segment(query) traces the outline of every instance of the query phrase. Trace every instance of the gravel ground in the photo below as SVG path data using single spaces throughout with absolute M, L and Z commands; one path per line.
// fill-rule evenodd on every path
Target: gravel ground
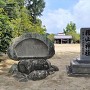
M 12 77 L 8 75 L 8 71 L 10 67 L 13 63 L 18 63 L 8 59 L 0 63 L 0 90 L 90 90 L 90 77 L 69 77 L 67 74 L 66 70 L 66 66 L 70 64 L 70 60 L 71 61 L 75 58 L 79 57 L 80 53 L 80 45 L 78 44 L 65 44 L 59 45 L 61 44 L 56 44 L 55 47 L 55 51 L 56 53 L 53 58 L 52 57 L 49 61 L 53 64 L 57 66 L 58 66 L 59 70 L 60 71 L 56 72 L 53 74 L 42 80 L 36 81 L 20 82 L 19 82 Z

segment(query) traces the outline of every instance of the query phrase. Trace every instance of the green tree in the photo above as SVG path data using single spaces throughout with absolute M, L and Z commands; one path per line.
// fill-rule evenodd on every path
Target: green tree
M 64 30 L 64 33 L 67 35 L 72 32 L 76 33 L 76 24 L 72 22 L 70 22 L 70 24 L 69 22 Z
M 32 5 L 31 5 L 34 9 L 34 5 L 36 5 L 35 7 L 35 14 L 32 10 L 32 13 L 33 15 L 30 14 L 30 10 L 25 7 L 27 5 L 24 5 L 24 1 L 26 0 L 1 0 L 0 3 L 1 6 L 4 6 L 2 7 L 0 7 L 0 52 L 2 52 L 6 53 L 7 49 L 12 38 L 13 35 L 13 38 L 21 35 L 24 33 L 29 32 L 37 33 L 41 34 L 45 34 L 46 33 L 46 29 L 43 25 L 42 27 L 42 22 L 39 18 L 38 20 L 38 16 L 40 16 L 42 11 L 43 11 L 44 6 L 43 8 L 42 6 L 42 3 L 39 7 L 40 3 L 40 2 L 43 3 L 42 2 L 44 0 L 37 0 L 37 5 L 35 2 L 35 0 L 30 0 L 32 1 Z M 33 22 L 34 20 L 35 22 L 35 23 Z
M 74 33 L 73 36 L 73 42 L 75 43 L 79 43 L 80 41 L 80 34 Z
M 49 38 L 53 43 L 54 41 L 54 34 L 47 34 L 47 38 Z
M 11 29 L 9 19 L 6 15 L 0 14 L 0 48 L 0 52 L 6 53 L 8 47 L 12 37 L 12 27 Z M 1 11 L 3 10 L 4 9 L 0 10 Z M 2 12 L 0 12 L 1 14 Z M 1 9 L 1 8 L 0 7 L 0 9 Z
M 6 3 L 5 4 L 5 0 L 0 0 L 0 8 L 3 8 L 4 7 Z
M 26 4 L 27 2 L 26 6 L 29 11 L 30 16 L 33 18 L 33 21 L 31 22 L 36 23 L 36 19 L 37 17 L 43 15 L 40 13 L 42 13 L 45 7 L 45 3 L 44 0 L 26 0 Z
M 10 20 L 15 19 L 19 17 L 20 17 L 20 7 L 17 3 L 13 2 L 11 3 L 7 3 L 4 8 L 4 10 L 7 14 Z
M 24 6 L 22 9 L 21 15 L 22 16 L 16 19 L 11 20 L 12 26 L 14 30 L 13 34 L 15 38 L 16 37 L 22 35 L 23 33 L 32 32 L 39 33 L 40 34 L 44 34 L 46 32 L 46 28 L 44 27 L 42 27 L 42 23 L 40 19 L 37 19 L 37 22 L 35 24 L 31 22 L 32 17 L 28 14 L 27 15 L 28 11 Z
M 79 43 L 80 39 L 80 35 L 78 33 L 77 35 L 76 28 L 76 24 L 72 22 L 70 22 L 70 24 L 69 22 L 64 30 L 63 28 L 64 33 L 67 35 L 71 35 L 74 43 L 78 41 Z
M 34 11 L 30 12 L 24 5 L 24 0 L 8 0 L 8 3 L 7 1 L 8 4 L 6 4 L 5 8 L 4 8 L 7 13 L 7 14 L 9 17 L 12 24 L 12 26 L 14 29 L 13 35 L 15 36 L 15 37 L 27 32 L 34 32 L 42 34 L 45 33 L 46 29 L 42 26 L 42 24 L 41 20 L 37 18 L 36 17 L 37 16 L 39 15 L 40 15 L 42 10 L 41 9 L 40 7 L 42 6 L 40 6 L 36 8 L 40 8 L 38 12 L 38 14 L 37 14 L 34 13 L 36 16 L 35 15 L 35 20 L 34 19 L 32 14 L 33 12 Z M 30 1 L 27 2 L 31 2 L 31 1 L 33 2 L 32 7 L 35 2 L 35 0 L 32 0 Z M 38 3 L 39 6 L 40 4 L 40 2 L 43 3 L 40 1 L 36 2 Z M 36 23 L 33 22 L 34 20 L 35 22 Z M 37 10 L 39 9 L 34 9 Z
M 42 26 L 42 21 L 40 19 L 36 19 L 36 23 L 31 24 L 33 25 L 32 31 L 33 31 L 40 34 L 45 34 L 46 32 L 46 27 L 44 26 Z

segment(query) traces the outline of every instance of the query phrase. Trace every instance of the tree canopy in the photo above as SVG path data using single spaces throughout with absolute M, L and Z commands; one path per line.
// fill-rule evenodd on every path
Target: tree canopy
M 41 14 L 43 11 L 45 7 L 45 3 L 44 0 L 26 0 L 27 5 L 26 3 L 27 8 L 29 11 L 29 13 L 33 19 L 34 24 L 36 22 L 36 18 L 37 16 L 41 16 L 43 14 Z
M 44 0 L 1 0 L 0 3 L 0 52 L 2 52 L 6 53 L 7 49 L 12 38 L 22 35 L 24 33 L 30 32 L 34 33 L 45 34 L 46 30 L 46 28 L 42 26 L 42 21 L 37 17 L 41 15 L 44 9 L 45 5 L 45 4 Z M 26 2 L 28 3 L 25 3 Z
M 76 24 L 72 22 L 70 22 L 70 24 L 69 22 L 64 30 L 64 32 L 66 35 L 72 32 L 76 33 Z
M 64 30 L 63 28 L 64 33 L 67 35 L 71 35 L 74 43 L 77 42 L 81 41 L 80 40 L 80 36 L 76 31 L 76 24 L 72 22 L 70 22 L 70 24 L 69 22 Z
M 9 17 L 8 19 L 7 15 L 0 14 L 0 52 L 2 52 L 6 53 L 7 49 L 9 45 L 10 40 L 11 42 L 12 34 L 12 28 L 10 26 Z M 3 12 L 3 9 L 0 8 L 0 11 Z

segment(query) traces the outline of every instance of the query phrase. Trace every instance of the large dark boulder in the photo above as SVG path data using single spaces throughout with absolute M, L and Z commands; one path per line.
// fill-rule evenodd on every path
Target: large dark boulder
M 18 64 L 18 71 L 23 73 L 28 74 L 33 71 L 36 70 L 47 70 L 51 67 L 51 63 L 49 61 L 42 59 L 38 59 L 36 60 L 21 60 Z

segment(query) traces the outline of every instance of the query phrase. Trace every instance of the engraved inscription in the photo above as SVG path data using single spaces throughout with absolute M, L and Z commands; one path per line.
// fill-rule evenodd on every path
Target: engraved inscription
M 81 34 L 82 34 L 81 41 L 82 39 L 82 55 L 90 56 L 90 30 L 83 30 Z

